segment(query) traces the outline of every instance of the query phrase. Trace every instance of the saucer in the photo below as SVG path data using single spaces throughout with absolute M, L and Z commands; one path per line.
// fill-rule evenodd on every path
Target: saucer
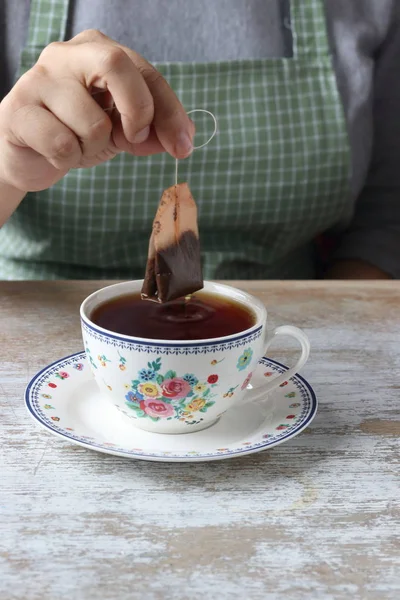
M 53 434 L 71 442 L 95 451 L 135 459 L 170 462 L 197 462 L 226 459 L 261 451 L 282 443 L 296 436 L 310 424 L 317 411 L 317 401 L 313 389 L 305 379 L 297 375 L 270 393 L 264 402 L 237 405 L 224 414 L 217 423 L 202 431 L 177 435 L 152 433 L 138 429 L 101 394 L 89 368 L 85 352 L 80 352 L 59 360 L 40 371 L 30 382 L 25 393 L 25 403 L 33 418 Z M 253 375 L 252 384 L 256 387 L 268 378 L 274 377 L 288 368 L 268 358 L 262 358 Z

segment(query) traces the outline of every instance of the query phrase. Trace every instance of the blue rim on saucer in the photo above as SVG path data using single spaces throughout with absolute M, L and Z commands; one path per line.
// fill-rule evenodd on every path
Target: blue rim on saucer
M 271 393 L 266 404 L 247 404 L 233 407 L 221 417 L 220 422 L 208 429 L 194 433 L 177 435 L 148 433 L 118 419 L 124 419 L 113 406 L 102 398 L 88 366 L 85 352 L 81 351 L 48 365 L 33 377 L 25 390 L 25 403 L 30 414 L 40 425 L 59 437 L 92 450 L 129 458 L 154 461 L 179 462 L 198 462 L 231 458 L 264 450 L 280 444 L 297 435 L 311 423 L 317 411 L 317 400 L 311 385 L 298 374 Z M 288 368 L 273 360 L 264 357 L 259 362 L 255 372 L 259 378 L 273 376 L 284 372 Z M 101 432 L 94 429 L 90 421 L 90 412 L 98 408 L 108 413 L 104 418 L 106 422 Z M 227 430 L 234 431 L 236 422 L 238 432 L 237 439 L 224 445 Z M 248 416 L 253 419 L 242 438 L 239 422 L 244 422 Z M 120 427 L 125 428 L 124 443 L 116 441 Z M 87 403 L 87 420 L 81 419 L 79 410 Z M 97 402 L 84 398 L 88 389 Z M 107 440 L 107 426 L 113 442 Z M 139 447 L 140 443 L 148 448 Z

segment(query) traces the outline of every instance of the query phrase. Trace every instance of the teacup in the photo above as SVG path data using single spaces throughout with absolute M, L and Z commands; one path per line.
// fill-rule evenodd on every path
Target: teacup
M 83 339 L 88 361 L 98 386 L 108 399 L 137 427 L 151 432 L 174 434 L 195 432 L 213 425 L 226 411 L 238 404 L 265 398 L 268 393 L 294 375 L 307 361 L 310 349 L 309 341 L 305 333 L 298 328 L 288 325 L 279 327 L 267 338 L 267 310 L 260 300 L 241 290 L 219 283 L 205 282 L 205 291 L 214 294 L 219 294 L 242 303 L 256 315 L 254 325 L 242 332 L 223 337 L 204 340 L 177 341 L 136 338 L 106 330 L 91 321 L 91 315 L 96 307 L 105 302 L 126 294 L 140 292 L 143 281 L 130 281 L 109 286 L 93 293 L 82 303 L 80 311 Z M 295 338 L 301 344 L 301 354 L 296 364 L 285 372 L 255 389 L 251 385 L 251 378 L 260 358 L 264 356 L 272 341 L 277 335 L 287 335 Z

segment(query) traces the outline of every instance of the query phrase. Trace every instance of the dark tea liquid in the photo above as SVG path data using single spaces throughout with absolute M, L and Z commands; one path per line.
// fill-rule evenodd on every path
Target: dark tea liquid
M 91 320 L 96 324 L 110 331 L 131 336 L 165 340 L 192 340 L 212 338 L 225 336 L 241 332 L 253 326 L 257 320 L 255 314 L 243 304 L 220 295 L 203 292 L 198 292 L 189 299 L 180 299 L 164 304 L 141 299 L 140 293 L 124 295 L 99 305 L 91 314 Z

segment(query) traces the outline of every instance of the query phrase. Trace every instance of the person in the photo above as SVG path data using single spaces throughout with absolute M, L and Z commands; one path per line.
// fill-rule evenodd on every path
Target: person
M 400 50 L 399 3 L 395 0 L 226 0 L 169 1 L 83 0 L 6 0 L 1 4 L 0 35 L 3 45 L 0 79 L 0 218 L 0 279 L 90 279 L 141 278 L 144 273 L 152 221 L 161 193 L 174 182 L 175 158 L 180 160 L 180 180 L 188 182 L 197 201 L 204 276 L 208 279 L 398 278 L 400 274 L 400 169 L 397 161 L 400 154 Z M 218 120 L 218 135 L 206 148 L 193 152 L 195 128 L 186 111 L 200 107 L 212 111 Z M 213 124 L 194 116 L 198 135 L 207 137 Z

